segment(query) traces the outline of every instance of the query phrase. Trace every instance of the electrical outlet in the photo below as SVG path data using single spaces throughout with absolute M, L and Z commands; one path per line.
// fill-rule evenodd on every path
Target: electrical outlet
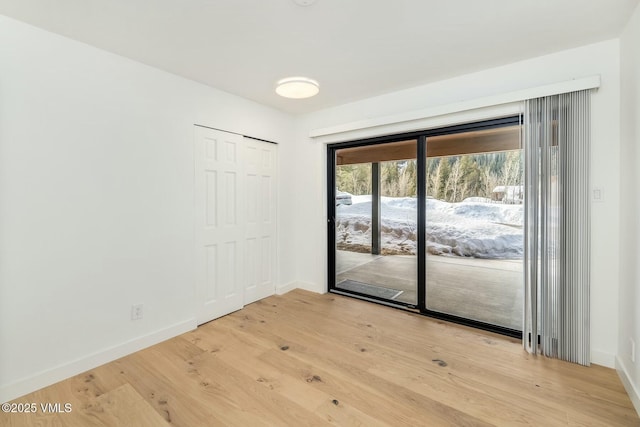
M 131 310 L 131 320 L 139 320 L 143 318 L 144 310 L 144 305 L 142 304 L 133 304 Z
M 593 187 L 592 190 L 592 201 L 595 202 L 603 202 L 605 201 L 604 192 L 603 188 L 599 187 Z
M 635 341 L 631 338 L 629 339 L 630 347 L 630 354 L 631 360 L 634 364 L 636 360 L 635 344 Z

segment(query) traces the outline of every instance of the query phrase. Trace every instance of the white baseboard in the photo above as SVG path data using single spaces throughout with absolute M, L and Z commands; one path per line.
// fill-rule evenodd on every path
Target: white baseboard
M 328 292 L 327 291 L 326 285 L 321 285 L 308 282 L 299 282 L 298 287 L 305 290 L 316 293 L 320 294 L 324 294 Z
M 0 385 L 0 403 L 9 401 L 60 381 L 107 363 L 194 329 L 198 326 L 194 318 L 170 326 L 155 332 L 142 336 L 88 355 L 50 369 L 45 370 L 9 384 Z
M 640 416 L 640 391 L 631 379 L 625 367 L 617 355 L 615 361 L 615 367 L 622 382 L 639 416 Z
M 292 290 L 297 289 L 301 289 L 316 293 L 322 294 L 326 293 L 326 289 L 324 290 L 320 289 L 317 285 L 307 282 L 298 281 L 294 281 L 287 284 L 276 287 L 276 294 L 282 295 Z
M 615 369 L 616 357 L 614 354 L 606 353 L 601 351 L 595 350 L 591 350 L 591 363 L 610 368 Z
M 282 295 L 287 293 L 293 290 L 298 288 L 299 282 L 294 281 L 283 285 L 280 285 L 276 287 L 276 294 L 278 295 Z

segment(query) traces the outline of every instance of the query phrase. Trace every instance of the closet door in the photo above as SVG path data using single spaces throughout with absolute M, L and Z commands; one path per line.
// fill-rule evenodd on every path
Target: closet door
M 270 143 L 249 138 L 244 138 L 245 151 L 246 219 L 245 259 L 244 264 L 245 278 L 244 303 L 247 304 L 274 294 L 275 290 L 276 250 L 276 198 L 277 144 Z
M 244 161 L 243 136 L 197 126 L 195 130 L 195 187 L 196 221 L 196 272 L 198 309 L 197 316 L 199 325 L 244 307 L 243 288 L 243 262 L 245 230 L 245 201 L 244 174 L 243 167 Z

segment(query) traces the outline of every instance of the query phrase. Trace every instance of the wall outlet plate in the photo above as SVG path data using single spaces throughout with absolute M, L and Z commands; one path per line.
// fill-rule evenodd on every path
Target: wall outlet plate
M 592 190 L 592 201 L 595 202 L 604 202 L 605 198 L 604 196 L 604 192 L 603 188 L 599 187 L 593 187 Z
M 131 320 L 139 320 L 143 318 L 144 312 L 144 305 L 142 304 L 133 304 L 131 310 Z

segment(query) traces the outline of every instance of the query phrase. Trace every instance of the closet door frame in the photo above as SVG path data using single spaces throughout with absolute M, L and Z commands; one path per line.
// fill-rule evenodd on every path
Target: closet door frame
M 195 287 L 195 308 L 197 323 L 202 324 L 240 309 L 247 304 L 275 293 L 277 258 L 277 208 L 277 144 L 217 129 L 194 125 L 194 195 Z M 248 185 L 258 185 L 249 192 Z

